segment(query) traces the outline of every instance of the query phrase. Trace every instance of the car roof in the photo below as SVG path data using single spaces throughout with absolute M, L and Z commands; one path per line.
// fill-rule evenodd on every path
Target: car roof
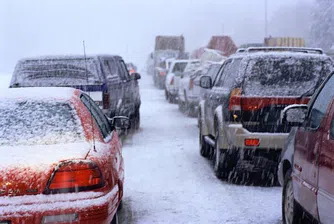
M 272 58 L 276 58 L 281 57 L 281 58 L 285 57 L 300 58 L 318 58 L 324 60 L 324 59 L 328 59 L 330 58 L 329 56 L 324 54 L 310 53 L 297 52 L 285 51 L 280 51 L 274 52 L 276 51 L 262 52 L 249 52 L 243 51 L 245 52 L 238 52 L 233 55 L 232 55 L 227 59 L 237 59 L 239 58 L 254 59 L 267 57 Z
M 73 88 L 65 87 L 28 87 L 26 88 L 14 88 L 4 89 L 0 91 L 0 100 L 10 99 L 15 100 L 15 99 L 40 100 L 63 100 L 70 100 L 75 96 L 77 92 L 81 91 Z
M 97 59 L 97 60 L 101 58 L 116 58 L 121 59 L 121 57 L 117 55 L 101 54 L 95 54 L 90 55 L 87 55 L 86 57 L 83 55 L 50 55 L 33 57 L 29 57 L 20 59 L 19 62 L 29 61 L 30 60 L 34 61 L 53 60 L 57 60 L 76 59 L 85 59 L 83 58 L 92 59 Z

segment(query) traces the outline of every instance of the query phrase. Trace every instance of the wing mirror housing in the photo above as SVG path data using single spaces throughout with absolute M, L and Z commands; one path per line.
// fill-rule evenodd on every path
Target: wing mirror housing
M 295 104 L 285 107 L 281 113 L 281 123 L 285 125 L 296 126 L 301 126 L 304 122 L 306 118 L 308 110 L 308 106 L 305 104 Z
M 132 79 L 137 80 L 141 79 L 141 75 L 139 73 L 135 72 L 136 73 L 131 74 Z
M 112 127 L 113 127 L 117 130 L 122 130 L 131 128 L 130 127 L 130 121 L 128 117 L 122 116 L 116 116 L 112 118 L 108 118 L 109 121 Z
M 207 89 L 211 89 L 213 85 L 212 82 L 212 80 L 210 76 L 202 76 L 200 79 L 200 80 L 199 84 L 201 88 Z

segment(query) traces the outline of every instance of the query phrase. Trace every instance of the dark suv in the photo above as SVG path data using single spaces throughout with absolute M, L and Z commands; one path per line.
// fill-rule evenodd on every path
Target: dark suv
M 294 48 L 247 48 L 245 52 L 236 54 L 226 60 L 214 82 L 209 76 L 203 76 L 200 81 L 201 87 L 209 89 L 204 96 L 204 100 L 199 103 L 200 151 L 203 156 L 213 158 L 215 172 L 218 177 L 241 170 L 249 172 L 260 173 L 265 176 L 275 177 L 280 154 L 291 127 L 281 123 L 281 112 L 287 106 L 293 104 L 306 104 L 315 90 L 322 82 L 333 67 L 331 59 L 318 49 Z
M 136 73 L 130 76 L 123 60 L 120 56 L 104 55 L 86 56 L 54 56 L 22 59 L 17 64 L 14 71 L 10 85 L 11 88 L 32 87 L 72 87 L 86 91 L 105 113 L 108 117 L 121 116 L 126 116 L 130 118 L 131 122 L 131 127 L 138 130 L 140 123 L 140 107 L 141 103 L 138 82 L 140 75 Z

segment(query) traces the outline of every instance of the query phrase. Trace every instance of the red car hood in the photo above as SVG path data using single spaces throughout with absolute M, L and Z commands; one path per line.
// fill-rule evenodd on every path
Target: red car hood
M 82 142 L 82 143 L 59 144 L 55 145 L 13 146 L 0 146 L 0 198 L 3 196 L 15 196 L 39 194 L 43 192 L 54 169 L 57 164 L 62 161 L 74 159 L 85 159 L 90 149 L 89 143 Z

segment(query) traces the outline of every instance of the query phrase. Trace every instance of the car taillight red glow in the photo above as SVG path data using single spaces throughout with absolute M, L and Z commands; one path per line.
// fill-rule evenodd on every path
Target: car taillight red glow
M 164 76 L 166 73 L 162 71 L 160 71 L 159 74 L 160 76 Z
M 103 105 L 103 109 L 108 109 L 110 106 L 110 97 L 108 93 L 106 92 L 104 92 L 103 95 L 103 103 L 102 101 Z
M 234 89 L 231 92 L 229 104 L 229 110 L 232 111 L 240 111 L 241 109 L 241 97 L 242 89 L 238 88 Z
M 194 80 L 192 79 L 190 79 L 189 84 L 189 90 L 192 90 L 194 86 Z
M 174 85 L 174 78 L 173 76 L 170 82 L 170 85 Z
M 49 183 L 46 193 L 64 193 L 85 191 L 100 188 L 105 184 L 103 180 L 102 175 L 98 167 L 93 163 L 89 161 L 76 161 L 74 162 L 68 162 L 60 164 L 53 174 Z
M 245 146 L 259 146 L 260 144 L 260 140 L 256 138 L 253 138 L 249 139 L 245 139 L 244 142 Z

